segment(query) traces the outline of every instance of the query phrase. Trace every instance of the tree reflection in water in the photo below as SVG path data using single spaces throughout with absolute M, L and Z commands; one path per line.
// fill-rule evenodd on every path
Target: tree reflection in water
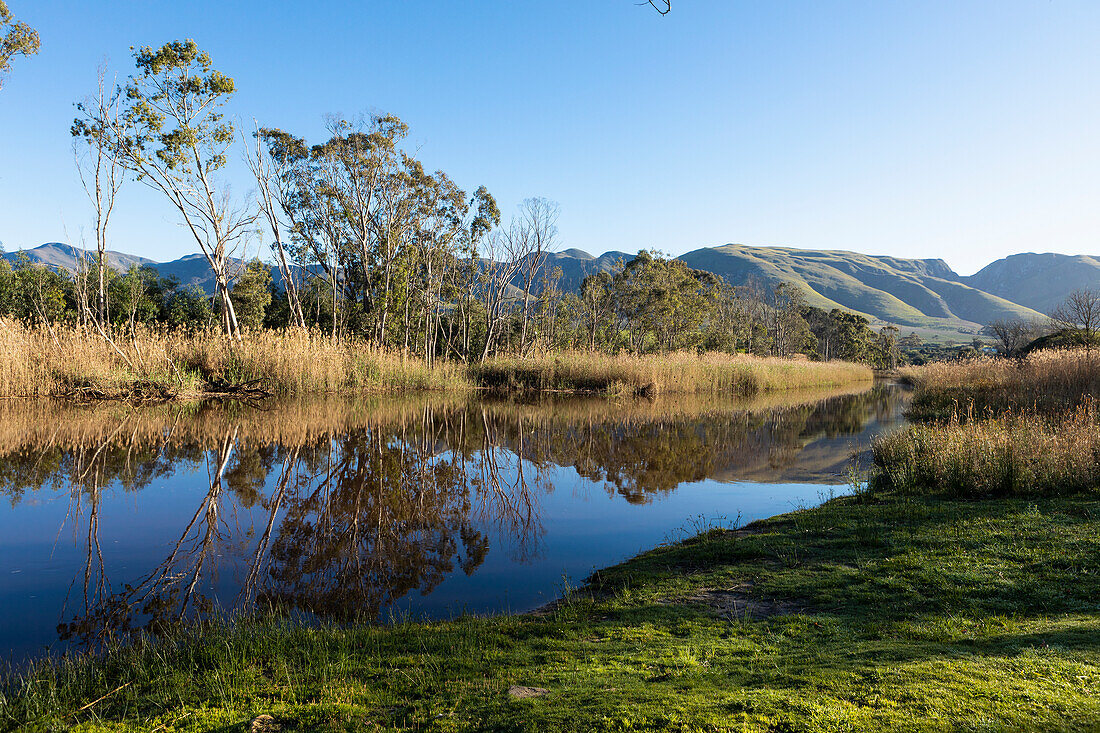
M 453 573 L 474 574 L 493 547 L 508 547 L 513 563 L 537 558 L 544 531 L 539 514 L 540 498 L 553 490 L 552 475 L 564 466 L 633 503 L 645 503 L 683 483 L 718 476 L 782 471 L 797 464 L 803 446 L 819 438 L 858 434 L 870 420 L 886 421 L 900 412 L 898 392 L 878 389 L 804 404 L 727 405 L 673 400 L 619 403 L 596 400 L 567 400 L 532 404 L 412 401 L 353 404 L 338 402 L 276 406 L 262 413 L 229 407 L 83 410 L 55 405 L 19 411 L 7 406 L 0 434 L 0 490 L 17 506 L 29 491 L 62 490 L 70 497 L 65 520 L 85 553 L 83 572 L 74 579 L 58 631 L 62 639 L 88 643 L 226 611 L 270 607 L 338 620 L 374 619 L 413 590 L 427 595 Z M 109 578 L 100 537 L 104 492 L 141 492 L 158 479 L 182 470 L 205 478 L 165 555 L 141 577 Z

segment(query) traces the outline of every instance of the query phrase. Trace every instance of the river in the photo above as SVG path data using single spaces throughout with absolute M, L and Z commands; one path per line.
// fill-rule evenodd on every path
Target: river
M 559 398 L 524 403 L 426 395 L 397 398 L 319 399 L 259 405 L 76 406 L 46 401 L 0 404 L 0 539 L 0 654 L 15 662 L 186 619 L 276 607 L 291 614 L 340 622 L 526 611 L 539 607 L 595 570 L 709 527 L 738 525 L 820 502 L 850 491 L 850 458 L 865 467 L 872 438 L 901 425 L 906 392 L 891 384 L 847 390 L 781 393 L 745 400 L 693 397 L 626 400 Z

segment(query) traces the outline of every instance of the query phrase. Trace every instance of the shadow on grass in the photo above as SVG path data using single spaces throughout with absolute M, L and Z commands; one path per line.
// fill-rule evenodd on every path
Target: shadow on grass
M 978 619 L 993 616 L 1021 618 L 1100 611 L 1100 503 L 1092 498 L 974 501 L 885 497 L 880 500 L 839 498 L 815 510 L 795 512 L 752 525 L 749 532 L 713 531 L 683 543 L 654 550 L 625 563 L 599 572 L 591 578 L 589 588 L 625 619 L 667 618 L 707 612 L 698 604 L 669 605 L 667 601 L 690 598 L 699 588 L 734 589 L 746 587 L 762 602 L 788 602 L 808 614 L 826 614 L 850 624 L 918 623 L 924 617 Z

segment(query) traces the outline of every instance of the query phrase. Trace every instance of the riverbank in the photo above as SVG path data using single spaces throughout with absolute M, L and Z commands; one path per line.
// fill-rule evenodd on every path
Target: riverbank
M 254 717 L 270 714 L 285 730 L 791 730 L 960 728 L 1088 730 L 1100 725 L 1100 574 L 1095 564 L 1100 552 L 1100 496 L 972 501 L 867 493 L 766 520 L 737 531 L 716 529 L 595 573 L 590 583 L 541 614 L 427 623 L 307 629 L 269 619 L 177 632 L 164 642 L 119 647 L 105 657 L 44 664 L 4 682 L 0 729 L 48 730 L 77 725 L 79 730 L 247 730 Z
M 871 381 L 874 373 L 866 366 L 842 362 L 817 362 L 712 353 L 684 353 L 638 356 L 613 356 L 590 352 L 539 353 L 524 357 L 501 356 L 473 365 L 440 360 L 430 365 L 419 359 L 379 349 L 359 341 L 334 342 L 318 334 L 305 332 L 264 332 L 247 335 L 238 344 L 219 335 L 144 332 L 136 337 L 109 342 L 97 334 L 71 328 L 31 329 L 9 322 L 0 322 L 0 397 L 58 397 L 79 400 L 126 399 L 136 401 L 175 401 L 213 396 L 234 397 L 434 391 L 462 392 L 481 389 L 505 393 L 571 392 L 589 394 L 725 394 L 748 396 L 764 392 L 813 387 L 832 387 Z

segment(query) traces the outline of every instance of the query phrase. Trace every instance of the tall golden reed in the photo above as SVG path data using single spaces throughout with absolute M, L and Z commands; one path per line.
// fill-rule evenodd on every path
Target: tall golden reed
M 682 352 L 660 355 L 609 355 L 597 352 L 570 351 L 558 353 L 536 353 L 525 357 L 501 356 L 471 367 L 471 375 L 481 387 L 506 391 L 572 391 L 602 393 L 726 393 L 744 395 L 798 388 L 836 386 L 873 380 L 873 371 L 865 365 L 843 362 L 820 362 L 711 353 Z
M 95 333 L 67 327 L 51 329 L 29 328 L 10 321 L 0 321 L 0 397 L 58 396 L 187 398 L 218 390 L 218 385 L 235 385 L 256 381 L 277 395 L 398 392 L 429 390 L 565 391 L 609 394 L 714 393 L 745 395 L 788 389 L 837 386 L 872 381 L 873 373 L 867 366 L 842 362 L 823 363 L 722 354 L 610 355 L 588 352 L 540 353 L 525 357 L 503 356 L 472 366 L 442 359 L 430 366 L 421 359 L 377 348 L 362 340 L 333 341 L 317 333 L 298 331 L 248 333 L 239 344 L 216 333 L 183 334 L 143 330 L 131 337 L 119 337 L 111 344 Z
M 1045 350 L 1033 353 L 1021 360 L 986 357 L 966 361 L 937 363 L 901 370 L 902 377 L 917 388 L 911 410 L 912 418 L 946 420 L 956 413 L 964 420 L 967 416 L 989 417 L 1008 412 L 1034 412 L 1051 415 L 1059 414 L 1078 407 L 1085 395 L 1100 399 L 1100 350 Z
M 873 447 L 875 465 L 874 486 L 906 492 L 937 492 L 964 498 L 995 496 L 1092 492 L 1100 486 L 1100 412 L 1096 407 L 1100 389 L 1100 354 L 1091 351 L 1054 350 L 1037 352 L 1019 361 L 989 358 L 935 364 L 903 370 L 903 376 L 918 388 L 911 404 L 911 417 L 922 422 L 900 432 L 877 439 Z

